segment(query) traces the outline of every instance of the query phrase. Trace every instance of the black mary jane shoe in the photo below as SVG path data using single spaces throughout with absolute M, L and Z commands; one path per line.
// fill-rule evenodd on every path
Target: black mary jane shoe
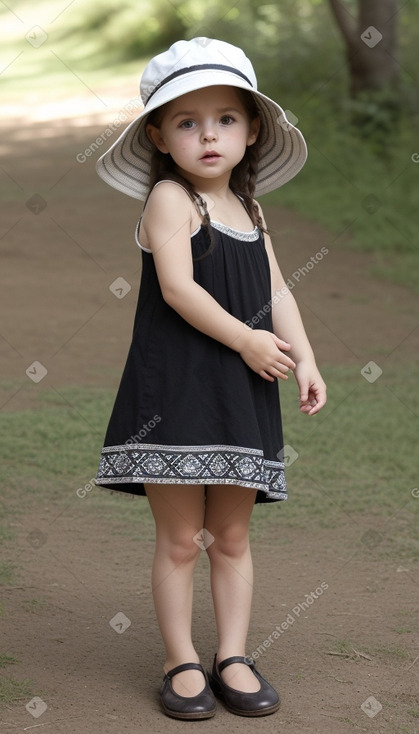
M 185 720 L 204 719 L 213 717 L 216 711 L 216 701 L 209 685 L 207 674 L 202 666 L 197 663 L 185 663 L 174 668 L 165 674 L 160 691 L 160 698 L 162 707 L 165 714 L 173 718 Z M 205 681 L 205 686 L 201 692 L 195 696 L 191 697 L 185 697 L 178 694 L 174 691 L 171 681 L 174 675 L 183 671 L 192 669 L 199 670 L 204 675 Z
M 254 663 L 245 657 L 239 656 L 230 657 L 219 663 L 217 668 L 216 656 L 215 655 L 212 672 L 209 675 L 209 681 L 214 694 L 218 697 L 222 698 L 227 709 L 231 712 L 238 715 L 249 717 L 263 716 L 274 713 L 280 707 L 280 699 L 278 694 L 274 689 L 260 674 L 256 669 Z M 224 668 L 233 663 L 242 663 L 248 665 L 256 677 L 260 684 L 260 690 L 256 692 L 244 692 L 233 688 L 227 685 L 222 679 L 220 674 Z

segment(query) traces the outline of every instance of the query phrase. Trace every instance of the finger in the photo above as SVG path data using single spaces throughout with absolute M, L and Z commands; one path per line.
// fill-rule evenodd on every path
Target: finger
M 274 334 L 272 334 L 272 336 L 276 345 L 281 349 L 285 349 L 287 351 L 291 349 L 291 345 L 287 342 L 279 338 Z
M 283 366 L 284 366 L 288 369 L 290 369 L 295 370 L 296 366 L 295 362 L 289 357 L 281 352 L 281 357 L 282 355 L 281 361 L 277 360 L 276 364 Z
M 271 374 L 280 379 L 287 380 L 289 376 L 285 373 L 288 372 L 288 369 L 282 370 L 278 368 L 272 367 L 270 371 Z
M 267 381 L 274 382 L 274 377 L 269 374 L 264 370 L 260 370 L 258 374 Z
M 318 404 L 310 409 L 307 413 L 307 414 L 311 416 L 314 415 L 320 411 L 323 406 L 319 403 Z
M 308 402 L 309 392 L 309 388 L 308 384 L 301 384 L 300 387 L 300 404 L 302 405 Z
M 326 403 L 326 395 L 327 394 L 323 393 L 316 396 L 311 395 L 311 400 L 307 402 L 306 408 L 308 408 L 308 410 L 303 411 L 308 413 L 308 415 L 314 415 L 322 409 Z
M 268 375 L 269 375 L 270 379 L 270 381 L 272 381 L 277 378 L 281 379 L 286 380 L 288 379 L 288 375 L 278 369 L 273 365 L 268 367 L 264 370 L 262 370 L 258 373 L 263 376 Z
M 326 403 L 326 397 L 324 396 L 316 401 L 316 406 L 312 407 L 308 414 L 313 415 L 317 413 L 323 408 Z

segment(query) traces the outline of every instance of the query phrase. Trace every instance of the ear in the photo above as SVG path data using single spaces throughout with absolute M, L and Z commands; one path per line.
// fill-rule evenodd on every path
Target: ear
M 248 146 L 253 145 L 256 141 L 259 135 L 261 122 L 259 117 L 255 117 L 250 123 L 249 132 L 247 143 Z
M 166 145 L 162 136 L 159 128 L 149 122 L 146 126 L 146 133 L 151 142 L 155 145 L 158 150 L 163 153 L 168 153 L 169 151 Z

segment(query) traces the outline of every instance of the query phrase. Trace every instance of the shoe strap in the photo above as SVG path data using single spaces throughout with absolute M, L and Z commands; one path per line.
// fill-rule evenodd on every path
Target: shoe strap
M 186 663 L 177 666 L 166 673 L 166 677 L 170 679 L 175 675 L 186 670 L 198 670 L 203 673 L 205 673 L 201 664 L 193 663 Z
M 237 663 L 241 663 L 245 664 L 253 669 L 254 665 L 252 661 L 247 657 L 239 656 L 232 656 L 219 663 L 218 664 L 218 669 L 220 674 L 223 669 L 232 664 Z

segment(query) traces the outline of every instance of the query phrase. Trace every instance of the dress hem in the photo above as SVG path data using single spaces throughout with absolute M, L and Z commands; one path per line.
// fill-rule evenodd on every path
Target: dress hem
M 104 447 L 95 482 L 98 486 L 120 485 L 135 484 L 208 484 L 231 485 L 253 488 L 265 494 L 267 499 L 286 499 L 287 495 L 284 471 L 284 463 L 265 458 L 261 449 L 221 445 L 202 445 L 188 446 L 153 444 L 125 444 Z
M 95 479 L 95 485 L 102 488 L 106 488 L 118 490 L 118 484 L 167 484 L 190 485 L 198 484 L 199 485 L 233 485 L 257 490 L 264 493 L 267 498 L 285 501 L 289 498 L 287 492 L 276 492 L 267 490 L 263 485 L 236 479 L 181 479 L 159 478 L 144 476 L 138 476 L 134 477 L 126 477 Z M 130 490 L 121 490 L 125 492 Z

